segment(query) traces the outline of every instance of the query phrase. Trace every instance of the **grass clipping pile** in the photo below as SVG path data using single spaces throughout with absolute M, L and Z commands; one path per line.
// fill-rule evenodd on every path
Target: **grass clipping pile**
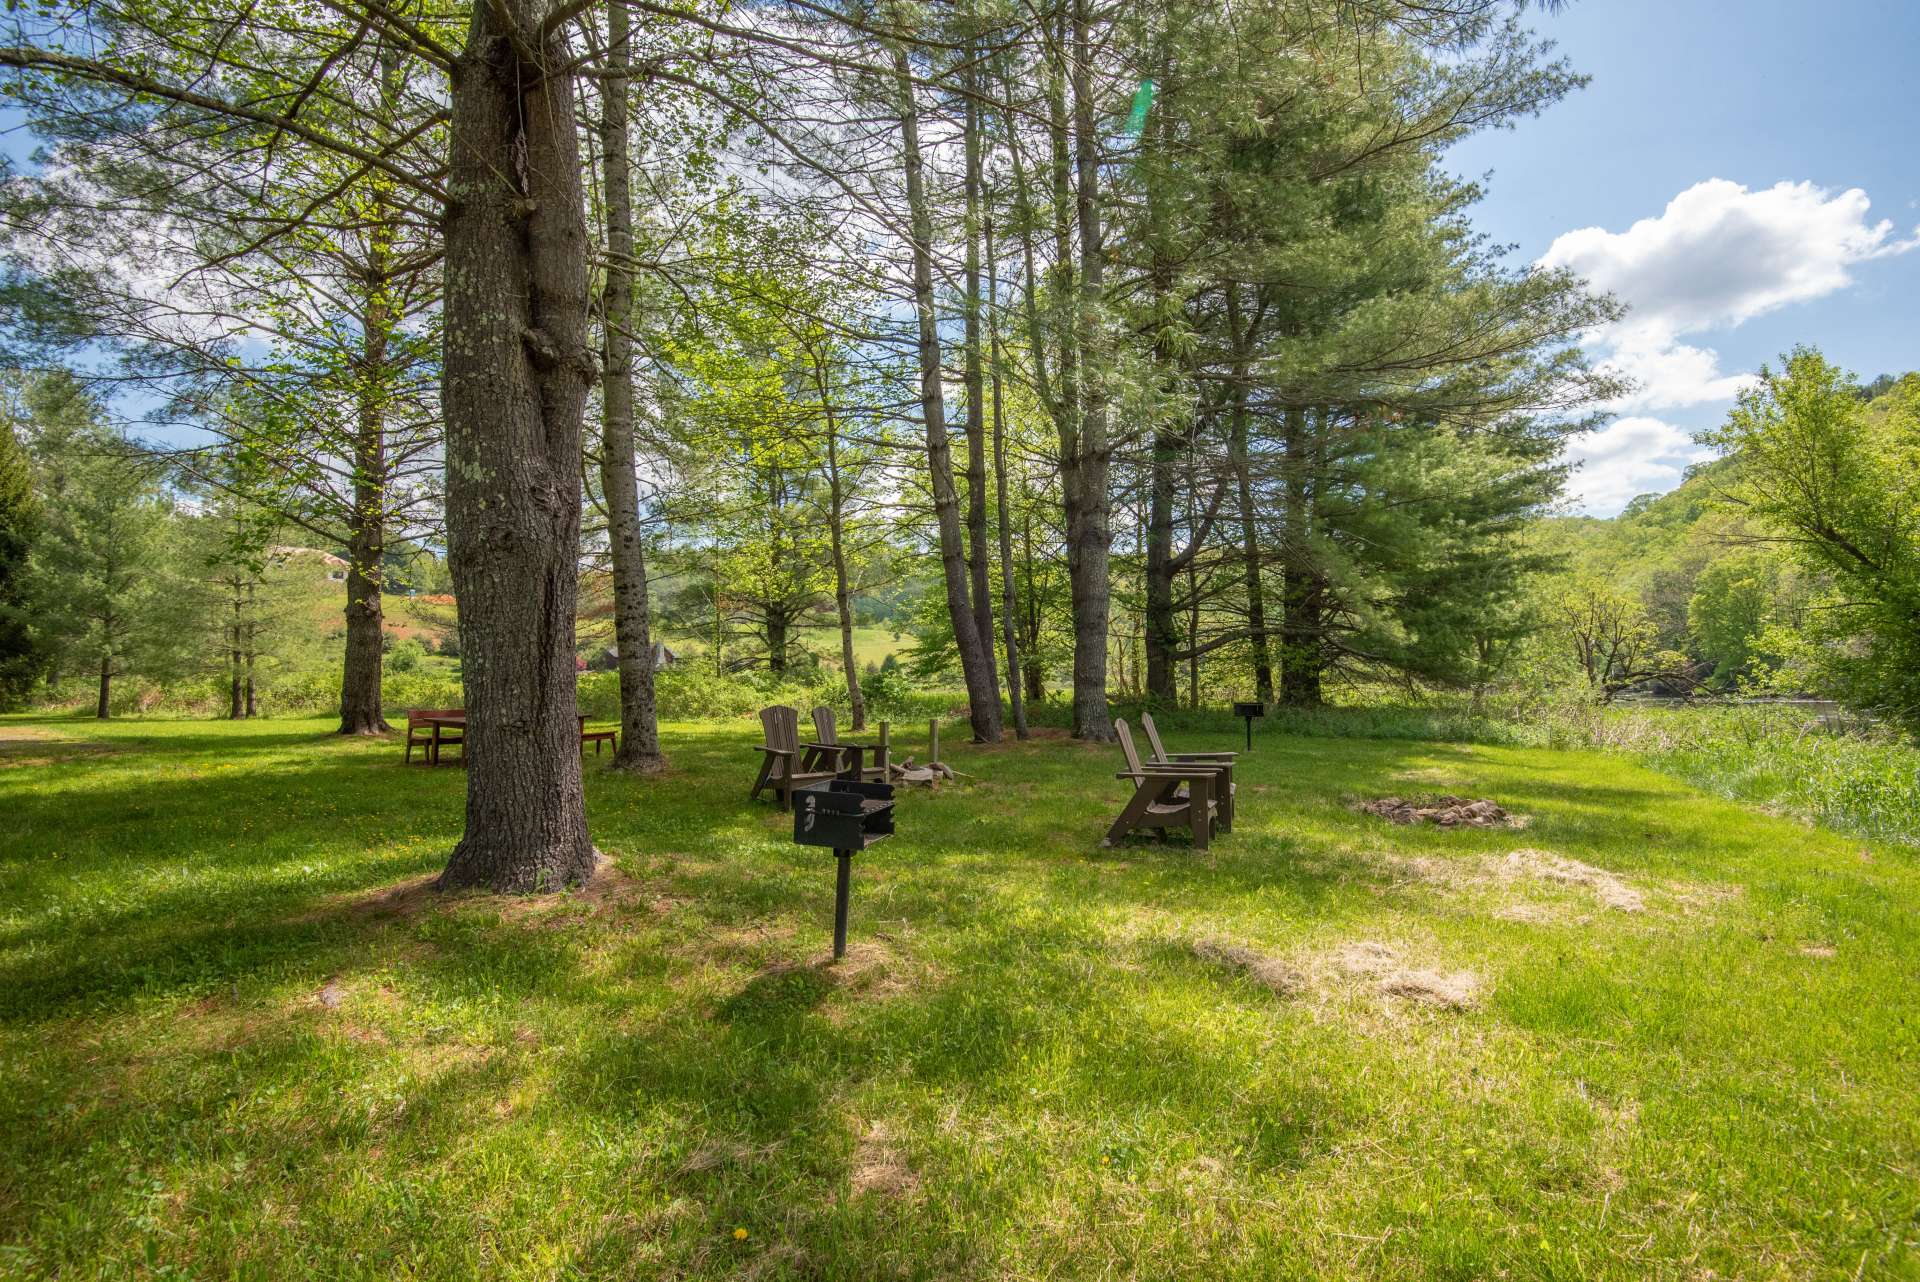
M 1441 828 L 1471 827 L 1480 828 L 1524 828 L 1527 822 L 1525 817 L 1513 814 L 1491 800 L 1474 800 L 1445 794 L 1429 801 L 1408 801 L 1395 797 L 1362 802 L 1358 807 L 1361 812 L 1374 815 L 1402 825 L 1428 823 Z

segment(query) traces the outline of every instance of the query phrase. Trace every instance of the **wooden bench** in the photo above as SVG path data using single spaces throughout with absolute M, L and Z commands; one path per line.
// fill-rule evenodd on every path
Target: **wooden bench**
M 579 718 L 582 752 L 588 742 L 593 742 L 596 756 L 600 755 L 601 745 L 604 742 L 610 745 L 617 754 L 618 746 L 618 729 L 598 729 L 589 731 L 586 727 L 586 714 L 579 714 Z
M 464 727 L 453 727 L 438 719 L 465 717 L 464 708 L 447 709 L 408 709 L 405 751 L 405 762 L 410 765 L 412 752 L 417 744 L 423 747 L 423 759 L 429 766 L 438 764 L 438 750 L 442 745 L 455 744 L 460 745 L 462 758 L 464 762 Z

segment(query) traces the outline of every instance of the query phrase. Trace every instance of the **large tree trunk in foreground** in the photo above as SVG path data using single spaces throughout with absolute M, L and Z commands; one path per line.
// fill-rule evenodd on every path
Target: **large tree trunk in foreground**
M 941 352 L 932 272 L 933 232 L 918 134 L 918 108 L 904 44 L 894 43 L 893 58 L 913 256 L 913 289 L 917 319 L 921 410 L 927 443 L 928 465 L 949 611 L 968 695 L 970 722 L 975 741 L 998 742 L 1003 731 L 997 680 L 993 672 L 991 634 L 981 637 L 974 610 L 945 412 Z
M 1073 49 L 1072 72 L 1075 169 L 1074 199 L 1080 234 L 1080 262 L 1078 334 L 1083 363 L 1082 410 L 1075 448 L 1061 460 L 1068 544 L 1067 552 L 1075 643 L 1074 652 L 1072 735 L 1105 743 L 1116 738 L 1107 699 L 1108 632 L 1111 604 L 1110 563 L 1110 453 L 1106 399 L 1096 357 L 1099 312 L 1103 304 L 1104 249 L 1098 191 L 1098 138 L 1095 127 L 1091 67 L 1091 15 L 1087 0 L 1075 0 L 1073 8 Z
M 522 0 L 477 5 L 453 81 L 448 187 L 452 198 L 446 219 L 444 403 L 447 420 L 447 511 L 452 574 L 457 592 L 467 718 L 467 827 L 438 884 L 513 892 L 549 890 L 589 879 L 596 861 L 584 814 L 576 707 L 573 637 L 577 590 L 582 412 L 595 368 L 587 338 L 587 250 L 571 77 L 559 72 L 571 55 L 557 35 L 535 52 L 554 75 L 515 52 L 534 39 L 545 6 Z
M 629 21 L 625 4 L 615 0 L 608 9 L 610 47 L 602 86 L 603 116 L 601 124 L 608 258 L 603 315 L 604 322 L 602 484 L 608 515 L 622 733 L 612 765 L 617 768 L 651 773 L 665 766 L 658 735 L 647 570 L 640 518 L 634 432 L 633 344 L 629 327 L 635 286 L 628 128 Z

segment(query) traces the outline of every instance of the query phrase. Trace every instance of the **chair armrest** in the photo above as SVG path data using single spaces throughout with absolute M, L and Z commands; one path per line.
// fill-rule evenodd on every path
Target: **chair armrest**
M 1139 771 L 1120 771 L 1115 773 L 1115 778 L 1138 781 L 1153 779 L 1180 781 L 1191 781 L 1196 778 L 1212 779 L 1217 771 L 1208 767 L 1192 768 L 1173 768 L 1148 766 Z
M 1168 760 L 1172 762 L 1189 763 L 1209 763 L 1232 764 L 1237 760 L 1238 752 L 1203 752 L 1201 753 L 1183 753 L 1169 754 Z
M 776 756 L 785 756 L 790 757 L 795 755 L 793 751 L 784 749 L 779 749 L 763 745 L 755 745 L 756 749 L 769 755 Z

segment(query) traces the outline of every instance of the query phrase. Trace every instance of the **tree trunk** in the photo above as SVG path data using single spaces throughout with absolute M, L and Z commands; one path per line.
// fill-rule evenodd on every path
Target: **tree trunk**
M 596 863 L 584 812 L 576 709 L 574 639 L 579 541 L 582 413 L 596 366 L 588 346 L 587 249 L 572 77 L 560 71 L 573 55 L 558 31 L 526 60 L 517 51 L 536 39 L 545 6 L 523 0 L 474 5 L 469 36 L 453 77 L 445 248 L 443 399 L 447 423 L 447 512 L 451 568 L 458 598 L 466 711 L 467 796 L 465 833 L 437 884 L 444 889 L 478 885 L 506 893 L 550 890 L 588 880 Z
M 352 505 L 347 545 L 348 558 L 345 655 L 343 655 L 340 734 L 371 735 L 386 733 L 382 697 L 384 624 L 382 595 L 388 483 L 385 433 L 389 370 L 388 347 L 396 317 L 389 297 L 393 214 L 385 199 L 386 181 L 377 179 L 371 183 L 373 198 L 369 232 L 360 364 L 356 380 L 356 423 Z M 390 41 L 382 46 L 382 100 L 391 107 L 401 90 L 398 50 Z
M 1030 738 L 1021 681 L 1020 647 L 1018 643 L 1016 615 L 1017 602 L 1011 540 L 1012 536 L 1006 459 L 1001 354 L 998 320 L 999 295 L 991 212 L 983 225 L 988 277 L 988 319 L 992 406 L 993 458 L 1001 576 L 1003 639 L 1007 668 L 1007 687 L 1016 736 L 1020 741 Z
M 836 612 L 840 635 L 843 672 L 849 700 L 852 731 L 865 730 L 866 709 L 855 659 L 850 589 L 844 542 L 845 496 L 839 464 L 837 423 L 828 390 L 827 380 L 818 352 L 811 352 L 815 379 L 825 422 L 829 489 L 829 533 L 831 558 L 834 575 Z
M 601 91 L 603 110 L 600 133 L 603 155 L 608 257 L 604 294 L 603 427 L 600 480 L 607 505 L 621 717 L 619 744 L 612 763 L 615 768 L 650 773 L 665 767 L 658 734 L 646 559 L 640 518 L 634 428 L 633 344 L 630 325 L 635 285 L 629 145 L 629 17 L 625 3 L 616 0 L 608 6 L 609 49 Z
M 1174 601 L 1175 562 L 1173 557 L 1175 466 L 1179 445 L 1172 433 L 1162 430 L 1154 433 L 1149 464 L 1144 597 L 1143 642 L 1145 653 L 1145 691 L 1149 698 L 1171 705 L 1175 702 L 1175 652 L 1178 642 Z
M 991 667 L 991 637 L 980 636 L 973 608 L 944 406 L 941 349 L 932 278 L 932 225 L 918 136 L 918 113 L 905 46 L 895 41 L 893 51 L 897 101 L 905 165 L 905 189 L 911 225 L 915 308 L 917 317 L 921 408 L 928 449 L 928 462 L 949 611 L 968 695 L 970 720 L 975 741 L 998 742 L 1003 729 L 997 681 Z
M 769 672 L 776 676 L 784 676 L 788 668 L 789 628 L 784 606 L 776 603 L 768 605 L 766 617 L 766 630 Z
M 1082 411 L 1074 450 L 1061 460 L 1065 495 L 1071 606 L 1075 636 L 1072 729 L 1074 737 L 1104 742 L 1115 738 L 1106 691 L 1110 608 L 1110 444 L 1108 440 L 1106 398 L 1094 357 L 1103 290 L 1104 250 L 1097 186 L 1099 157 L 1092 91 L 1090 12 L 1088 0 L 1074 0 L 1072 69 L 1075 167 L 1074 203 L 1080 231 L 1080 262 L 1078 340 L 1082 358 Z
M 244 658 L 244 702 L 246 719 L 253 719 L 257 714 L 255 672 L 258 653 L 258 621 L 256 596 L 257 584 L 250 580 L 246 586 L 246 612 Z
M 1227 290 L 1227 311 L 1235 355 L 1231 416 L 1231 461 L 1234 470 L 1242 538 L 1243 565 L 1256 700 L 1266 704 L 1274 699 L 1274 682 L 1265 611 L 1263 573 L 1257 517 L 1253 501 L 1249 461 L 1248 382 L 1250 371 L 1248 359 L 1249 336 L 1241 326 L 1237 288 L 1230 284 Z
M 1282 551 L 1285 577 L 1282 601 L 1282 658 L 1280 700 L 1289 706 L 1310 707 L 1323 703 L 1322 674 L 1324 667 L 1324 590 L 1311 545 L 1313 491 L 1309 453 L 1310 428 L 1302 411 L 1288 410 L 1284 417 L 1285 481 Z
M 1025 656 L 1024 672 L 1027 702 L 1036 703 L 1045 701 L 1044 671 L 1034 657 L 1037 653 L 1042 620 L 1040 605 L 1034 579 L 1034 562 L 1031 512 L 1023 513 L 1022 534 L 1022 560 L 1025 585 Z
M 229 689 L 229 720 L 240 720 L 243 714 L 242 627 L 242 613 L 243 603 L 238 582 L 234 582 L 231 604 L 232 618 L 228 629 Z
M 986 436 L 981 315 L 980 213 L 982 178 L 982 143 L 977 59 L 970 50 L 966 83 L 968 92 L 963 119 L 965 163 L 964 373 L 967 401 L 965 424 L 968 452 L 968 498 L 966 514 L 974 623 L 997 701 L 999 687 L 995 661 L 987 489 Z
M 112 656 L 110 651 L 103 648 L 98 680 L 98 692 L 96 718 L 104 720 L 110 718 L 110 693 L 112 674 Z
M 380 575 L 384 549 L 383 522 L 377 514 L 368 512 L 380 503 L 378 486 L 356 475 L 355 518 L 348 545 L 346 636 L 342 681 L 340 734 L 374 736 L 390 729 L 384 720 L 381 686 L 383 671 L 383 612 Z

